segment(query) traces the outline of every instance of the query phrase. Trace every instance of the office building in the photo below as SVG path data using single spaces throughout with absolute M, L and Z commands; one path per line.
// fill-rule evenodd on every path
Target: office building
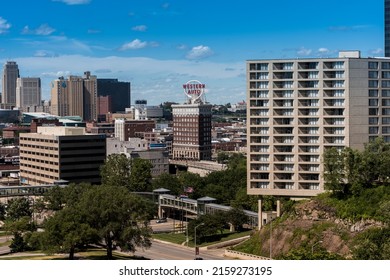
M 385 0 L 384 3 L 384 21 L 385 27 L 384 31 L 385 39 L 384 37 L 385 45 L 385 57 L 390 57 L 390 0 Z
M 13 61 L 7 61 L 3 68 L 2 85 L 2 104 L 5 106 L 10 106 L 9 108 L 13 108 L 16 104 L 16 88 L 17 78 L 19 78 L 19 71 L 17 63 Z M 8 108 L 8 107 L 2 107 L 4 108 Z
M 116 119 L 115 122 L 115 137 L 119 139 L 121 141 L 128 141 L 130 137 L 131 138 L 138 137 L 137 133 L 152 132 L 153 130 L 156 126 L 156 122 L 153 120 L 134 120 Z
M 74 127 L 43 127 L 38 127 L 38 133 L 20 133 L 20 183 L 29 185 L 52 184 L 57 181 L 64 180 L 75 183 L 87 182 L 93 184 L 100 184 L 101 180 L 100 175 L 100 168 L 104 163 L 106 156 L 106 139 L 105 135 L 101 135 L 85 134 L 84 128 Z
M 52 82 L 51 97 L 51 112 L 53 115 L 64 116 L 80 116 L 86 121 L 97 120 L 97 81 L 96 76 L 90 75 L 90 72 L 85 72 L 84 77 L 78 76 L 69 76 L 66 80 L 64 77 L 60 77 Z
M 177 160 L 211 160 L 211 110 L 212 106 L 204 101 L 203 97 L 205 85 L 200 83 L 199 81 L 189 81 L 187 84 L 183 85 L 186 96 L 188 97 L 186 103 L 182 104 L 172 104 L 173 126 L 173 134 L 172 157 Z
M 111 96 L 111 113 L 121 112 L 125 112 L 125 108 L 130 108 L 131 102 L 131 86 L 130 82 L 121 82 L 116 79 L 97 79 L 97 94 L 99 97 L 106 96 Z
M 340 52 L 338 58 L 270 60 L 247 60 L 247 119 L 248 153 L 247 158 L 248 174 L 247 194 L 298 197 L 307 197 L 314 196 L 324 191 L 322 156 L 326 149 L 334 147 L 340 150 L 346 147 L 363 149 L 365 143 L 382 135 L 386 141 L 390 143 L 390 59 L 382 58 L 360 58 L 360 52 Z
M 17 78 L 16 89 L 16 107 L 20 108 L 23 111 L 29 111 L 29 107 L 41 106 L 41 82 L 40 78 Z

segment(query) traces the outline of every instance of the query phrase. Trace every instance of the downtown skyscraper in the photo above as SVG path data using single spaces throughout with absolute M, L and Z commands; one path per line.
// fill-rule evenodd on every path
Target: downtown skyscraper
M 17 79 L 20 77 L 17 63 L 13 61 L 7 61 L 5 65 L 4 64 L 2 79 L 2 98 L 1 102 L 3 105 L 3 107 L 14 107 L 16 104 L 16 95 Z

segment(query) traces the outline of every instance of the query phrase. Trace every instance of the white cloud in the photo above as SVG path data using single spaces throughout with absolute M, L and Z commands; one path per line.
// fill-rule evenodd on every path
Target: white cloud
M 131 29 L 134 31 L 136 31 L 145 32 L 147 30 L 147 26 L 145 25 L 137 25 L 139 26 L 135 26 Z
M 129 50 L 142 49 L 148 46 L 148 43 L 146 41 L 142 41 L 138 39 L 136 39 L 128 43 L 123 44 L 123 45 L 118 49 L 122 51 Z
M 18 57 L 12 58 L 18 63 L 21 74 L 28 72 L 28 76 L 41 77 L 42 83 L 42 99 L 50 99 L 50 82 L 60 76 L 81 75 L 87 70 L 101 78 L 116 78 L 122 81 L 130 81 L 132 85 L 132 99 L 147 99 L 149 104 L 155 105 L 165 101 L 183 102 L 186 97 L 182 93 L 182 84 L 193 79 L 199 80 L 206 84 L 209 91 L 206 97 L 208 101 L 218 104 L 234 103 L 242 99 L 239 95 L 245 88 L 245 62 L 241 61 L 234 63 L 219 63 L 207 61 L 177 60 L 161 60 L 142 57 L 95 57 L 79 55 L 69 55 L 65 56 L 41 57 Z M 233 71 L 225 71 L 229 66 Z M 151 86 L 151 78 L 155 86 Z M 222 95 L 220 90 L 225 88 Z M 0 61 L 7 60 L 0 57 Z
M 301 48 L 297 51 L 297 55 L 300 56 L 309 56 L 312 52 L 312 50 L 311 49 L 307 49 L 303 47 Z
M 369 54 L 376 56 L 379 55 L 383 55 L 384 53 L 383 49 L 379 48 L 376 49 L 370 50 L 369 49 Z
M 0 18 L 0 34 L 6 33 L 11 27 L 11 24 L 8 23 L 7 20 L 6 20 L 1 17 Z
M 38 27 L 39 28 L 34 29 L 30 29 L 29 26 L 25 26 L 22 31 L 22 34 L 28 34 L 41 35 L 45 36 L 50 35 L 57 30 L 51 27 L 47 24 L 43 24 Z
M 210 47 L 201 45 L 199 46 L 194 47 L 187 53 L 186 58 L 190 60 L 196 60 L 206 58 L 211 56 L 214 54 Z
M 51 0 L 54 2 L 62 2 L 68 5 L 79 5 L 88 4 L 92 1 L 90 0 Z

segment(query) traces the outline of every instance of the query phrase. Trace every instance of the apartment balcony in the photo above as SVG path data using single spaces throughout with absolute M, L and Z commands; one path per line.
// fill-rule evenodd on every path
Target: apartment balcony
M 318 155 L 299 155 L 299 158 L 298 159 L 300 163 L 304 162 L 308 162 L 309 164 L 309 162 L 318 163 L 316 162 L 320 163 L 320 156 Z
M 273 115 L 276 116 L 292 116 L 294 113 L 294 109 L 274 109 L 273 111 Z
M 317 99 L 299 99 L 298 102 L 298 107 L 319 107 L 319 100 Z
M 299 165 L 298 169 L 300 173 L 303 172 L 320 172 L 320 165 L 318 164 L 299 164 Z
M 283 189 L 287 190 L 294 189 L 294 183 L 292 182 L 275 182 L 274 185 L 274 189 Z
M 307 118 L 299 118 L 298 120 L 298 124 L 301 125 L 310 125 L 314 126 L 318 125 L 319 118 L 309 118 L 305 117 Z
M 291 90 L 275 90 L 273 96 L 275 98 L 291 98 L 295 95 L 293 95 L 293 91 Z
M 255 163 L 257 164 L 250 164 L 250 170 L 255 171 L 268 171 L 270 169 L 269 164 L 259 164 Z
M 344 69 L 344 62 L 342 61 L 336 61 L 332 62 L 325 62 L 323 63 L 323 67 L 324 69 L 328 69 L 331 70 L 329 69 L 337 70 Z
M 332 98 L 336 97 L 334 98 L 344 97 L 344 91 L 343 89 L 333 90 L 334 89 L 330 90 L 328 89 L 323 91 L 324 93 L 324 98 Z
M 299 182 L 298 187 L 298 189 L 303 190 L 319 190 L 320 186 L 321 185 L 317 182 L 309 183 L 303 182 Z
M 269 134 L 269 130 L 268 128 L 260 127 L 250 127 L 250 134 L 261 134 L 266 135 L 264 134 Z
M 294 87 L 294 82 L 292 81 L 274 81 L 273 86 L 273 88 L 280 89 L 290 89 Z
M 279 172 L 293 172 L 294 170 L 294 164 L 274 164 L 274 171 Z
M 345 118 L 341 118 L 325 117 L 324 120 L 324 126 L 339 126 L 337 125 L 344 126 L 345 124 Z
M 316 71 L 299 71 L 298 74 L 298 79 L 302 79 L 307 80 L 314 79 L 318 80 L 319 76 L 318 73 L 320 72 Z
M 267 153 L 268 155 L 269 151 L 269 146 L 265 145 L 263 146 L 250 146 L 250 152 L 253 153 Z
M 298 93 L 298 97 L 303 98 L 307 98 L 318 97 L 318 90 L 299 90 Z
M 285 146 L 287 145 L 277 146 L 275 144 L 274 149 L 274 153 L 281 153 L 283 154 L 288 153 L 292 153 L 294 148 L 294 146 Z
M 304 145 L 306 146 L 299 146 L 298 151 L 300 153 L 305 153 L 318 154 L 319 152 L 319 146 L 308 146 Z
M 251 118 L 250 121 L 250 125 L 252 126 L 259 125 L 268 126 L 269 122 L 269 118 Z
M 274 72 L 273 75 L 273 79 L 282 80 L 289 80 L 293 79 L 293 72 Z
M 293 180 L 294 173 L 274 173 L 274 181 L 289 181 Z
M 269 162 L 269 156 L 267 155 L 251 155 L 250 157 L 250 161 L 253 162 Z
M 259 107 L 268 107 L 269 105 L 269 104 L 268 100 L 250 100 L 250 104 L 249 102 L 250 107 L 254 108 Z
M 250 109 L 250 115 L 253 116 L 268 116 L 269 114 L 269 110 L 267 109 Z
M 250 98 L 252 99 L 257 98 L 255 99 L 259 98 L 262 98 L 267 99 L 269 97 L 268 92 L 267 90 L 261 90 L 257 91 L 250 91 Z
M 319 144 L 319 136 L 299 136 L 298 141 L 299 144 Z
M 345 107 L 345 100 L 343 99 L 324 99 L 323 102 L 323 106 L 326 107 Z
M 342 108 L 324 108 L 323 113 L 324 111 L 324 116 L 343 116 L 344 114 L 344 109 Z
M 274 63 L 273 66 L 273 70 L 279 71 L 292 70 L 293 70 L 293 67 L 294 63 L 292 62 L 283 62 L 285 63 L 281 62 L 283 63 Z
M 289 108 L 293 107 L 293 100 L 291 99 L 283 99 L 279 100 L 274 100 L 273 102 L 273 106 L 276 107 L 291 107 Z
M 258 143 L 263 144 L 269 143 L 269 136 L 250 136 L 250 143 L 256 143 L 254 144 Z
M 298 62 L 298 69 L 301 70 L 315 70 L 319 69 L 319 63 L 317 62 Z
M 325 80 L 324 79 L 323 86 L 325 89 L 328 88 L 343 88 L 345 87 L 345 83 L 344 80 Z
M 275 154 L 274 157 L 274 161 L 275 163 L 279 162 L 286 163 L 290 163 L 294 161 L 294 155 L 281 155 Z
M 273 132 L 276 135 L 281 135 L 285 134 L 290 135 L 288 134 L 293 134 L 293 129 L 295 128 L 291 127 L 274 127 Z
M 274 136 L 274 140 L 273 142 L 277 144 L 293 144 L 294 142 L 294 137 L 292 136 Z
M 276 118 L 276 116 L 273 120 L 273 124 L 277 126 L 282 125 L 293 125 L 293 120 L 295 119 L 291 118 Z
M 268 71 L 268 63 L 251 63 L 249 67 L 249 70 L 252 71 Z
M 318 182 L 320 178 L 320 174 L 316 173 L 318 174 L 312 173 L 314 174 L 300 173 L 299 176 L 298 180 L 301 181 L 309 181 Z
M 299 127 L 298 129 L 298 133 L 301 135 L 314 135 L 319 134 L 319 128 L 317 127 Z
M 345 145 L 345 137 L 343 136 L 324 136 L 324 144 L 326 145 L 330 145 L 334 146 L 338 145 L 342 146 Z
M 345 134 L 345 130 L 344 127 L 324 127 L 323 131 L 324 135 L 343 135 Z
M 315 89 L 319 87 L 319 81 L 313 81 L 302 80 L 298 81 L 298 88 L 310 88 Z
M 319 114 L 319 109 L 314 109 L 316 108 L 310 109 L 305 109 L 302 108 L 298 109 L 298 116 L 318 116 Z
M 269 178 L 269 173 L 251 173 L 250 175 L 250 179 L 253 180 L 267 180 L 268 182 Z

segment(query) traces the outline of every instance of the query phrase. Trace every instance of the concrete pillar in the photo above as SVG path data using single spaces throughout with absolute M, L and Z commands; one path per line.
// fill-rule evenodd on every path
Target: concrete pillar
M 277 208 L 276 210 L 277 214 L 277 217 L 280 217 L 281 215 L 281 203 L 279 199 L 277 201 L 277 206 L 276 204 Z
M 261 230 L 262 226 L 262 200 L 258 200 L 258 230 Z

